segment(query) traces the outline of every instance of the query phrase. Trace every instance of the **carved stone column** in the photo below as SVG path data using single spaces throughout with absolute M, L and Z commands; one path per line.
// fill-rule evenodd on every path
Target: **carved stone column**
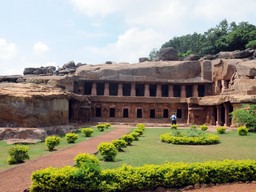
M 173 89 L 173 85 L 169 85 L 168 90 L 168 97 L 173 97 L 174 96 Z
M 222 125 L 221 118 L 221 106 L 216 106 L 217 108 L 217 120 L 216 125 L 222 126 L 220 125 Z
M 104 96 L 109 96 L 109 83 L 105 83 L 104 90 Z
M 144 95 L 145 97 L 149 97 L 150 96 L 149 85 L 150 84 L 145 84 Z
M 162 93 L 161 84 L 157 84 L 157 90 L 156 97 L 162 97 Z
M 124 84 L 120 83 L 118 85 L 118 96 L 123 96 L 123 85 Z
M 135 83 L 132 83 L 131 86 L 131 96 L 136 96 L 136 88 L 134 87 L 136 87 Z
M 198 97 L 198 85 L 196 84 L 194 85 L 193 86 L 193 97 Z
M 225 119 L 224 126 L 230 126 L 230 122 L 229 115 L 230 111 L 229 113 L 229 104 L 227 103 L 224 104 L 225 112 Z
M 186 85 L 182 85 L 181 88 L 181 98 L 186 98 Z
M 96 82 L 93 82 L 92 85 L 92 90 L 91 94 L 92 96 L 96 96 L 97 95 Z

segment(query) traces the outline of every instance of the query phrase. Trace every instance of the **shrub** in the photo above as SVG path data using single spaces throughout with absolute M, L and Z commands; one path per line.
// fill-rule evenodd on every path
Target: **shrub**
M 99 124 L 96 126 L 99 131 L 103 132 L 105 130 L 106 126 L 105 124 Z
M 238 109 L 235 110 L 231 113 L 235 123 L 239 126 L 241 126 L 245 125 L 249 130 L 250 131 L 256 131 L 256 104 L 252 104 L 254 105 L 243 105 L 242 108 Z
M 136 128 L 143 129 L 144 130 L 145 129 L 145 125 L 142 123 L 140 123 L 136 125 Z
M 160 165 L 146 165 L 139 167 L 134 167 L 126 165 L 115 169 L 100 170 L 94 166 L 84 167 L 80 168 L 67 166 L 62 168 L 47 168 L 33 172 L 32 177 L 32 181 L 31 192 L 56 191 L 102 191 L 106 192 L 123 191 L 123 192 L 130 191 L 152 191 L 158 187 L 169 188 L 181 188 L 189 185 L 202 184 L 210 184 L 208 183 L 216 184 L 237 182 L 254 181 L 256 180 L 256 160 L 225 160 L 223 161 L 214 161 L 190 163 L 176 162 L 178 163 L 167 163 Z
M 130 133 L 133 137 L 134 139 L 134 141 L 138 141 L 139 139 L 139 133 L 138 133 L 134 131 Z
M 84 164 L 93 164 L 99 166 L 100 164 L 100 162 L 98 158 L 94 155 L 89 154 L 85 153 L 80 153 L 82 154 L 78 154 L 74 159 L 75 163 L 76 161 L 75 165 L 76 167 L 80 167 Z
M 29 159 L 29 157 L 28 153 L 29 147 L 25 146 L 18 145 L 11 147 L 8 152 L 9 154 L 8 164 L 13 164 L 22 163 L 25 161 L 23 160 Z
M 112 125 L 109 123 L 104 123 L 105 125 L 106 130 L 107 129 L 111 127 Z
M 120 139 L 116 140 L 113 140 L 112 143 L 116 148 L 119 152 L 124 150 L 122 149 L 125 148 L 127 144 L 124 140 Z
M 206 133 L 203 131 L 195 129 L 188 129 L 190 130 L 182 131 L 174 130 L 169 133 L 164 134 L 160 135 L 160 140 L 163 142 L 175 144 L 195 145 L 206 145 L 219 143 L 219 137 L 216 135 L 208 133 Z
M 134 137 L 130 134 L 126 134 L 122 136 L 121 139 L 125 141 L 127 144 L 128 145 L 132 145 L 130 144 L 134 141 Z
M 90 137 L 94 131 L 92 128 L 82 128 L 81 131 L 86 137 Z
M 225 134 L 226 132 L 226 127 L 220 126 L 222 127 L 217 127 L 217 133 L 220 134 Z
M 197 126 L 196 125 L 192 125 L 191 124 L 190 129 L 197 129 Z
M 244 126 L 242 126 L 238 128 L 237 131 L 240 136 L 247 136 L 248 134 L 249 129 Z
M 171 127 L 171 129 L 173 129 L 177 130 L 178 126 L 177 124 L 172 124 Z
M 209 128 L 204 124 L 200 126 L 200 129 L 203 131 L 205 131 Z
M 78 134 L 72 133 L 67 133 L 65 136 L 65 137 L 67 141 L 67 143 L 75 143 L 75 142 L 78 138 Z
M 117 154 L 117 150 L 115 146 L 112 143 L 108 142 L 104 142 L 100 143 L 97 147 L 98 151 L 99 151 L 101 156 L 102 156 L 105 161 L 114 161 Z
M 45 140 L 45 144 L 47 147 L 49 151 L 53 151 L 53 150 L 56 146 L 60 144 L 60 142 L 61 138 L 57 136 L 48 136 Z
M 134 129 L 134 133 L 135 132 L 139 134 L 139 136 L 143 135 L 144 131 L 144 129 L 141 129 L 138 128 Z

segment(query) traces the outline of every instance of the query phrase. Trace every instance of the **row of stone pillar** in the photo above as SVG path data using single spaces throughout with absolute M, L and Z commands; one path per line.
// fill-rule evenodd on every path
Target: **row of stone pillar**
M 150 95 L 150 90 L 149 85 L 151 84 L 145 84 L 144 92 L 144 96 L 147 97 L 151 96 Z M 95 82 L 92 83 L 92 88 L 91 95 L 96 96 L 97 94 L 97 83 Z M 196 84 L 193 85 L 192 97 L 198 97 L 198 85 Z M 161 85 L 159 84 L 157 84 L 156 93 L 156 97 L 162 97 L 162 92 Z M 136 96 L 136 84 L 134 83 L 131 84 L 131 89 L 130 96 Z M 181 85 L 181 94 L 180 94 L 182 98 L 186 98 L 186 85 Z M 123 85 L 124 84 L 120 83 L 118 85 L 118 92 L 117 96 L 123 96 Z M 169 85 L 168 88 L 168 97 L 174 97 L 173 85 Z M 109 96 L 109 83 L 105 83 L 104 90 L 104 96 Z

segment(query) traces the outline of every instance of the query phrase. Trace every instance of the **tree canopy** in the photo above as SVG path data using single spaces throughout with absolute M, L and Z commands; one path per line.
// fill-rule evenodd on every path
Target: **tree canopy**
M 242 22 L 238 24 L 231 22 L 230 25 L 226 19 L 219 23 L 216 27 L 211 28 L 202 34 L 198 33 L 189 34 L 177 37 L 172 38 L 167 42 L 163 44 L 161 48 L 172 47 L 177 50 L 180 56 L 185 56 L 189 54 L 196 54 L 202 56 L 208 54 L 215 54 L 221 51 L 227 51 L 242 50 L 248 48 L 256 48 L 256 26 L 252 25 L 247 22 Z M 156 53 L 157 49 L 152 50 L 152 52 Z M 153 53 L 150 53 L 151 58 Z

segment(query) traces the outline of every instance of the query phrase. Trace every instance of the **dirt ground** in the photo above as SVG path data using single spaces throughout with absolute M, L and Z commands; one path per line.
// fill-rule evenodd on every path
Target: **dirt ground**
M 31 160 L 7 170 L 1 171 L 0 174 L 0 192 L 21 192 L 29 188 L 31 183 L 30 177 L 32 173 L 36 170 L 41 169 L 52 166 L 53 167 L 61 167 L 67 165 L 73 165 L 74 163 L 73 158 L 79 153 L 87 153 L 94 154 L 97 150 L 97 146 L 100 142 L 105 141 L 110 141 L 119 137 L 129 132 L 130 126 L 120 125 L 112 131 L 104 134 L 97 137 L 90 138 L 90 139 L 75 145 L 67 149 L 61 150 L 35 160 Z M 186 191 L 199 192 L 256 192 L 256 183 L 237 183 L 233 184 L 229 184 L 214 186 L 206 188 L 194 189 L 186 189 Z M 209 128 L 213 130 L 215 128 Z

